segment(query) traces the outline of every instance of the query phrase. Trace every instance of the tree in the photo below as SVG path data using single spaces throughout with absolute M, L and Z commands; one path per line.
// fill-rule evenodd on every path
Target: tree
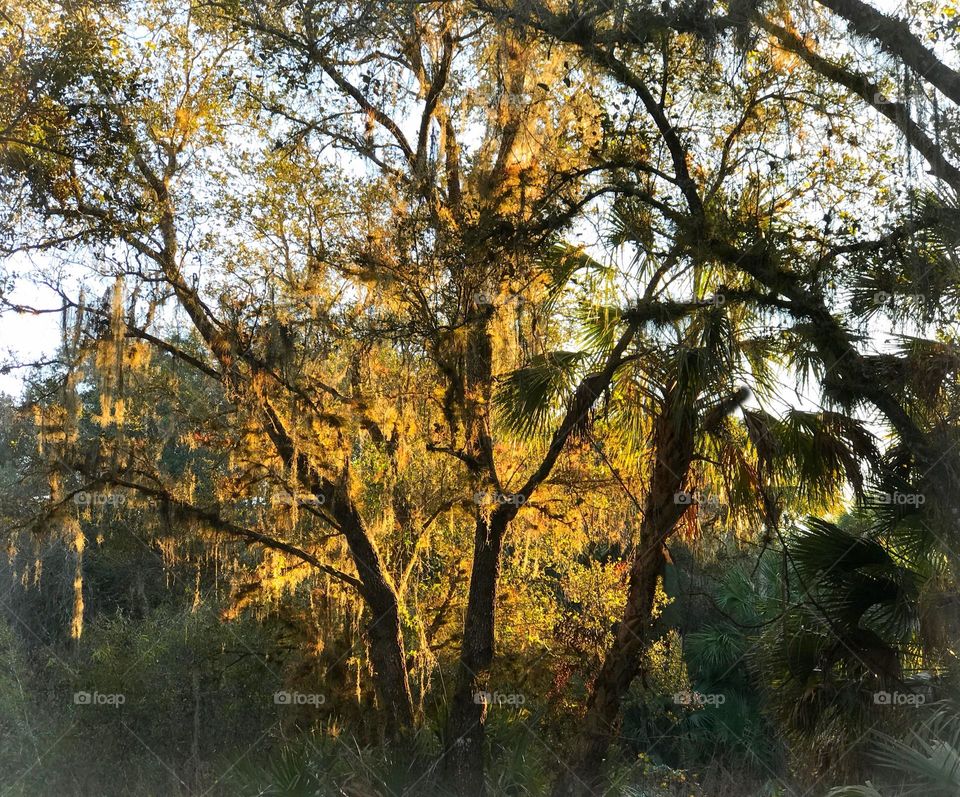
M 928 230 L 950 237 L 950 222 L 930 204 L 915 204 L 894 232 L 877 239 L 857 239 L 859 223 L 838 234 L 854 241 L 835 245 L 831 225 L 833 208 L 824 213 L 825 227 L 819 232 L 790 212 L 798 197 L 782 201 L 772 194 L 769 208 L 739 204 L 722 187 L 732 178 L 737 153 L 755 152 L 770 146 L 746 144 L 754 131 L 773 132 L 768 124 L 776 118 L 792 126 L 788 95 L 797 63 L 806 63 L 818 77 L 840 86 L 849 96 L 831 97 L 821 85 L 811 89 L 823 105 L 831 136 L 838 134 L 838 120 L 850 95 L 865 101 L 885 117 L 930 164 L 934 177 L 955 188 L 958 184 L 949 146 L 913 120 L 908 104 L 886 102 L 877 82 L 822 55 L 795 31 L 787 12 L 782 23 L 760 10 L 734 9 L 726 16 L 698 18 L 689 5 L 658 13 L 596 6 L 561 9 L 534 4 L 485 8 L 569 43 L 637 98 L 660 142 L 662 157 L 673 170 L 652 180 L 644 173 L 632 181 L 630 196 L 642 202 L 674 229 L 681 263 L 687 259 L 703 268 L 730 269 L 750 281 L 747 286 L 760 306 L 785 311 L 801 322 L 795 328 L 807 356 L 816 355 L 828 399 L 848 409 L 866 401 L 878 408 L 913 457 L 926 464 L 923 492 L 936 496 L 941 515 L 940 527 L 946 535 L 952 500 L 945 484 L 955 485 L 957 472 L 950 445 L 936 442 L 942 431 L 924 428 L 892 385 L 877 376 L 885 357 L 860 353 L 844 316 L 831 310 L 830 288 L 848 282 L 836 267 L 847 258 L 889 255 L 892 246 L 905 239 L 911 252 L 901 254 L 901 275 L 921 258 L 928 274 L 940 257 L 922 245 Z M 654 71 L 659 59 L 668 64 L 673 53 L 687 53 L 686 47 L 706 56 L 707 68 L 700 71 L 702 83 L 709 83 L 717 96 L 732 87 L 743 113 L 715 148 L 703 146 L 674 122 L 668 102 L 674 84 L 689 77 L 683 70 Z M 752 51 L 764 53 L 761 69 L 726 69 L 748 40 Z M 837 169 L 825 177 L 824 188 L 851 180 L 857 188 L 855 172 Z M 776 96 L 783 113 L 764 114 L 763 105 Z M 871 317 L 877 309 L 854 304 L 854 317 Z M 729 61 L 709 57 L 717 46 L 728 47 Z M 600 754 L 596 748 L 578 758 L 596 763 Z M 623 179 L 609 159 L 605 165 L 619 184 Z M 778 179 L 780 168 L 771 161 L 767 178 Z M 945 68 L 932 78 L 939 86 L 951 70 Z M 832 35 L 827 21 L 821 21 L 818 34 Z M 802 243 L 811 238 L 819 243 L 819 253 Z M 757 198 L 768 189 L 758 175 Z M 762 46 L 757 36 L 771 36 L 769 49 Z M 929 298 L 950 295 L 941 286 Z M 633 162 L 646 166 L 643 155 L 633 155 Z M 661 81 L 660 91 L 650 87 L 651 79 Z M 623 152 L 617 152 L 616 166 L 622 168 Z M 864 278 L 866 270 L 857 270 L 852 279 Z M 733 71 L 725 86 L 719 76 Z M 921 51 L 914 49 L 910 56 L 914 64 Z
M 590 97 L 575 98 L 568 108 L 542 93 L 535 80 L 567 69 L 534 39 L 515 35 L 504 26 L 486 24 L 472 31 L 465 10 L 456 5 L 426 5 L 382 18 L 367 8 L 357 11 L 347 6 L 325 37 L 317 23 L 324 9 L 312 6 L 293 22 L 256 4 L 250 8 L 246 24 L 295 60 L 296 81 L 317 70 L 326 76 L 365 120 L 363 136 L 354 122 L 348 132 L 317 117 L 298 119 L 302 129 L 339 143 L 371 163 L 390 205 L 380 210 L 394 232 L 379 229 L 355 244 L 356 260 L 340 268 L 345 275 L 374 280 L 382 293 L 375 330 L 402 329 L 416 340 L 435 366 L 443 394 L 438 435 L 426 445 L 430 452 L 452 457 L 464 466 L 470 492 L 508 497 L 491 509 L 475 503 L 472 563 L 458 676 L 446 732 L 450 780 L 459 790 L 483 789 L 483 706 L 476 697 L 485 690 L 494 648 L 498 583 L 503 545 L 510 524 L 550 474 L 569 437 L 610 382 L 636 332 L 631 323 L 573 391 L 541 459 L 513 486 L 504 484 L 492 435 L 491 405 L 497 365 L 502 357 L 493 336 L 512 312 L 500 300 L 509 285 L 533 286 L 553 278 L 537 256 L 593 195 L 582 186 L 590 171 L 582 168 L 595 132 L 581 127 L 578 107 L 591 105 Z M 485 82 L 479 88 L 499 99 L 480 142 L 467 153 L 456 119 L 476 112 L 467 78 L 456 71 L 460 61 L 476 66 Z M 378 94 L 396 80 L 398 67 L 418 88 L 397 105 L 417 118 L 417 143 L 406 140 L 401 119 L 388 117 Z M 374 28 L 396 45 L 397 59 L 371 49 L 369 33 Z M 344 71 L 363 63 L 359 85 Z M 537 319 L 517 319 L 524 327 Z M 549 130 L 558 140 L 540 137 Z
M 200 28 L 189 13 L 162 18 L 163 8 L 144 7 L 144 21 L 155 34 L 148 43 L 109 38 L 117 19 L 110 9 L 79 8 L 60 19 L 56 4 L 32 10 L 46 38 L 28 41 L 19 64 L 27 98 L 5 137 L 6 177 L 18 187 L 21 212 L 41 225 L 16 251 L 39 251 L 61 245 L 87 247 L 112 261 L 114 274 L 130 273 L 138 283 L 129 298 L 118 281 L 111 305 L 89 308 L 83 300 L 63 295 L 65 309 L 76 308 L 76 330 L 82 334 L 88 314 L 106 323 L 106 338 L 115 340 L 122 355 L 126 339 L 153 347 L 220 383 L 238 418 L 248 417 L 271 450 L 264 465 L 295 494 L 303 490 L 329 499 L 315 514 L 346 540 L 357 569 L 356 578 L 326 565 L 310 553 L 207 508 L 195 506 L 175 491 L 129 474 L 88 472 L 90 479 L 150 495 L 183 516 L 231 536 L 290 554 L 356 588 L 368 605 L 370 646 L 381 696 L 393 725 L 406 726 L 414 720 L 395 587 L 351 494 L 350 470 L 302 446 L 292 420 L 306 411 L 327 427 L 334 418 L 287 368 L 281 320 L 267 316 L 264 333 L 258 320 L 270 308 L 258 307 L 245 319 L 242 301 L 256 289 L 241 278 L 218 297 L 220 316 L 202 296 L 197 274 L 187 275 L 198 258 L 216 258 L 216 248 L 190 244 L 188 231 L 217 210 L 189 191 L 209 165 L 204 156 L 222 140 L 225 114 L 240 108 L 225 102 L 234 86 L 229 65 L 238 42 L 222 35 L 224 27 Z M 171 297 L 182 308 L 204 348 L 197 356 L 149 330 L 161 305 Z M 320 387 L 322 401 L 348 405 L 353 399 Z M 154 66 L 165 81 L 152 84 L 148 70 Z M 75 456 L 61 450 L 60 459 L 76 466 Z M 106 342 L 94 326 L 95 348 Z M 123 443 L 122 411 L 115 416 Z M 128 363 L 112 360 L 119 373 Z
M 362 675 L 368 652 L 383 727 L 393 734 L 419 725 L 433 676 L 456 669 L 442 740 L 447 783 L 463 793 L 484 792 L 486 693 L 503 674 L 495 654 L 513 600 L 515 540 L 557 533 L 589 560 L 606 544 L 626 575 L 622 617 L 592 619 L 595 677 L 575 734 L 556 793 L 595 790 L 622 701 L 647 654 L 670 540 L 727 526 L 795 557 L 794 573 L 817 583 L 790 596 L 785 575 L 781 633 L 806 639 L 795 624 L 815 623 L 819 656 L 839 644 L 896 657 L 904 640 L 863 641 L 864 614 L 838 617 L 822 609 L 825 572 L 815 561 L 847 539 L 825 517 L 808 525 L 823 532 L 790 547 L 788 517 L 831 509 L 840 486 L 923 497 L 924 543 L 957 574 L 955 497 L 959 483 L 956 341 L 947 326 L 958 309 L 956 71 L 929 43 L 956 31 L 930 13 L 904 23 L 849 0 L 801 4 L 435 3 L 220 2 L 182 8 L 159 2 L 100 7 L 40 1 L 4 16 L 0 127 L 0 180 L 6 193 L 0 235 L 8 264 L 36 262 L 32 283 L 53 292 L 55 306 L 22 306 L 3 285 L 5 311 L 63 313 L 63 342 L 54 362 L 37 364 L 30 408 L 36 411 L 49 499 L 32 519 L 72 547 L 75 637 L 82 632 L 85 529 L 77 494 L 121 494 L 146 516 L 152 545 L 165 525 L 183 531 L 180 545 L 202 551 L 232 540 L 232 611 L 313 589 L 340 607 L 326 618 L 345 641 L 362 613 L 365 631 L 354 665 L 358 706 L 373 698 Z M 866 590 L 861 562 L 826 596 L 841 602 Z M 549 618 L 565 612 L 561 569 L 537 604 Z M 729 509 L 718 522 L 696 495 L 722 495 Z M 619 528 L 624 505 L 640 518 Z M 912 610 L 920 592 L 900 595 Z

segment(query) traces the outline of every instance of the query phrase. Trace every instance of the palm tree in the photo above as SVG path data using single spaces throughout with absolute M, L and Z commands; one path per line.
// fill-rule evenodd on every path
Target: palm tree
M 643 298 L 626 310 L 585 298 L 577 309 L 585 344 L 578 349 L 536 353 L 502 379 L 496 397 L 499 422 L 517 436 L 534 436 L 548 428 L 578 381 L 577 377 L 610 350 L 624 326 L 640 321 L 644 325 L 628 356 L 614 374 L 601 410 L 579 419 L 574 435 L 596 447 L 619 478 L 632 477 L 645 487 L 639 542 L 632 553 L 626 610 L 617 627 L 616 637 L 594 682 L 585 717 L 573 748 L 568 773 L 557 782 L 554 794 L 571 794 L 596 785 L 622 698 L 637 672 L 649 634 L 655 592 L 666 563 L 665 543 L 684 519 L 691 530 L 716 519 L 697 499 L 701 487 L 723 498 L 732 510 L 724 520 L 744 528 L 765 523 L 775 526 L 784 505 L 807 501 L 817 505 L 836 497 L 838 485 L 850 480 L 861 487 L 859 459 L 876 456 L 873 440 L 855 420 L 839 412 L 792 411 L 783 421 L 760 409 L 744 410 L 742 421 L 731 416 L 755 395 L 758 402 L 766 401 L 777 391 L 771 364 L 778 352 L 772 338 L 754 333 L 758 315 L 745 303 L 712 296 L 691 301 L 671 299 L 667 288 L 657 288 L 662 272 L 649 259 L 633 277 L 650 279 Z M 780 473 L 785 466 L 805 477 L 801 492 L 788 495 Z M 576 262 L 596 274 L 605 274 L 605 268 L 580 252 Z M 709 276 L 695 266 L 692 286 L 703 296 Z
M 762 330 L 760 314 L 735 287 L 728 289 L 731 299 L 713 297 L 687 302 L 669 298 L 669 289 L 656 287 L 663 271 L 649 261 L 636 277 L 649 276 L 649 287 L 636 307 L 625 310 L 587 300 L 578 310 L 587 346 L 578 350 L 541 353 L 503 379 L 497 397 L 501 419 L 515 434 L 536 434 L 574 383 L 576 370 L 611 346 L 619 326 L 641 317 L 646 325 L 630 356 L 613 378 L 602 415 L 584 420 L 580 434 L 600 449 L 590 430 L 596 431 L 618 466 L 644 486 L 640 540 L 632 555 L 626 610 L 618 625 L 615 640 L 596 679 L 566 773 L 557 782 L 554 794 L 575 794 L 599 784 L 602 764 L 622 698 L 636 673 L 649 633 L 655 590 L 666 564 L 665 543 L 682 523 L 693 532 L 716 522 L 716 516 L 697 497 L 706 491 L 726 502 L 725 524 L 743 530 L 765 526 L 769 537 L 778 530 L 784 510 L 823 511 L 837 502 L 841 485 L 849 482 L 859 494 L 865 489 L 861 462 L 879 462 L 876 442 L 858 420 L 838 410 L 807 411 L 793 408 L 780 418 L 763 409 L 778 394 L 773 364 L 784 352 Z M 709 283 L 719 277 L 701 265 L 693 266 L 694 291 L 703 296 Z M 752 395 L 759 407 L 746 407 Z

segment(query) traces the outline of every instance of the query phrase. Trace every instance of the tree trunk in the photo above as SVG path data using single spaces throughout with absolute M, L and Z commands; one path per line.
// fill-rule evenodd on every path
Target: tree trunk
M 412 727 L 414 723 L 413 703 L 409 683 L 400 618 L 396 601 L 386 602 L 377 607 L 372 599 L 369 603 L 372 616 L 367 626 L 371 658 L 374 669 L 376 688 L 387 713 L 387 735 L 394 735 L 397 731 Z
M 483 725 L 485 705 L 478 697 L 478 693 L 485 691 L 494 649 L 494 637 L 497 589 L 500 570 L 500 557 L 504 536 L 509 520 L 509 513 L 500 506 L 491 516 L 489 521 L 479 517 L 476 524 L 474 554 L 457 682 L 447 726 L 445 766 L 447 780 L 452 790 L 463 796 L 485 794 L 484 772 Z
M 581 797 L 603 793 L 603 766 L 611 738 L 615 734 L 621 701 L 639 671 L 651 621 L 657 581 L 662 574 L 665 562 L 663 542 L 658 538 L 645 547 L 631 569 L 627 604 L 614 641 L 594 682 L 585 717 L 566 763 L 554 785 L 553 797 Z
M 488 519 L 478 517 L 475 535 L 473 563 L 456 688 L 446 729 L 445 772 L 450 790 L 465 797 L 485 794 L 484 771 L 484 726 L 485 706 L 477 693 L 485 691 L 494 649 L 495 612 L 502 545 L 506 530 L 518 511 L 520 503 L 499 504 Z M 561 422 L 554 433 L 547 453 L 520 490 L 525 502 L 530 500 L 539 486 L 550 474 L 565 444 L 574 430 L 586 421 L 587 415 L 596 400 L 610 384 L 614 374 L 636 332 L 636 323 L 630 323 L 617 342 L 600 371 L 586 375 L 578 386 Z M 472 368 L 471 384 L 479 384 L 485 392 L 482 413 L 475 414 L 472 420 L 485 417 L 491 383 L 489 334 L 486 326 L 479 325 L 473 333 L 468 360 Z M 473 455 L 480 461 L 487 459 L 495 482 L 495 470 L 482 442 L 485 436 L 482 424 L 474 437 L 475 445 Z
M 664 545 L 689 504 L 677 501 L 676 494 L 683 488 L 693 454 L 695 415 L 683 410 L 683 404 L 668 401 L 667 405 L 679 411 L 661 416 L 656 424 L 655 439 L 657 456 L 645 505 L 640 534 L 641 547 L 631 567 L 626 606 L 613 643 L 607 653 L 588 700 L 586 713 L 571 751 L 554 784 L 553 797 L 580 797 L 603 793 L 604 763 L 611 738 L 615 734 L 621 702 L 641 666 L 641 657 L 648 642 L 658 578 L 663 574 L 666 559 Z
M 376 688 L 387 715 L 387 732 L 391 735 L 402 729 L 411 727 L 414 722 L 413 701 L 409 683 L 397 592 L 383 565 L 382 560 L 355 507 L 340 494 L 334 498 L 331 509 L 340 524 L 363 586 L 362 592 L 371 615 L 367 630 Z
M 371 613 L 368 634 L 377 691 L 387 711 L 387 729 L 390 734 L 413 725 L 414 715 L 401 628 L 399 602 L 396 590 L 373 540 L 347 491 L 348 474 L 345 470 L 343 485 L 336 485 L 314 469 L 305 455 L 299 452 L 282 418 L 266 400 L 262 408 L 266 431 L 285 465 L 295 469 L 299 478 L 315 493 L 334 498 L 331 510 L 341 527 L 363 587 L 361 592 Z M 178 246 L 174 207 L 166 183 L 154 174 L 146 173 L 163 212 L 160 223 L 164 248 L 157 261 L 193 324 L 220 365 L 226 385 L 240 393 L 250 392 L 250 384 L 238 367 L 237 353 L 244 350 L 237 339 L 229 337 L 213 321 L 195 289 L 189 286 L 180 271 L 177 258 Z M 255 359 L 245 356 L 246 363 L 255 375 L 264 375 L 264 366 Z

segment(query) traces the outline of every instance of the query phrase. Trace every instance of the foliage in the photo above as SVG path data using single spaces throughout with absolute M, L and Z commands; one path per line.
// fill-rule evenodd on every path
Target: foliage
M 483 794 L 766 793 L 872 780 L 845 793 L 956 791 L 957 723 L 943 699 L 957 679 L 960 458 L 960 222 L 960 31 L 956 3 L 922 0 L 896 13 L 851 0 L 787 3 L 521 0 L 426 2 L 32 0 L 0 10 L 0 314 L 59 322 L 42 356 L 4 361 L 21 394 L 0 399 L 0 524 L 9 549 L 0 569 L 0 761 L 15 793 Z

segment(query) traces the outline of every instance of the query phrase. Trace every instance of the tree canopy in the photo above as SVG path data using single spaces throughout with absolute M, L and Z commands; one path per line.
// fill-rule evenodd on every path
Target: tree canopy
M 854 0 L 784 2 L 599 0 L 314 1 L 33 0 L 0 10 L 0 322 L 29 315 L 59 334 L 39 362 L 11 350 L 3 367 L 23 388 L 1 404 L 0 514 L 9 547 L 0 606 L 0 752 L 12 794 L 291 794 L 956 795 L 960 776 L 957 708 L 960 550 L 960 72 L 956 2 L 913 2 L 898 10 Z

